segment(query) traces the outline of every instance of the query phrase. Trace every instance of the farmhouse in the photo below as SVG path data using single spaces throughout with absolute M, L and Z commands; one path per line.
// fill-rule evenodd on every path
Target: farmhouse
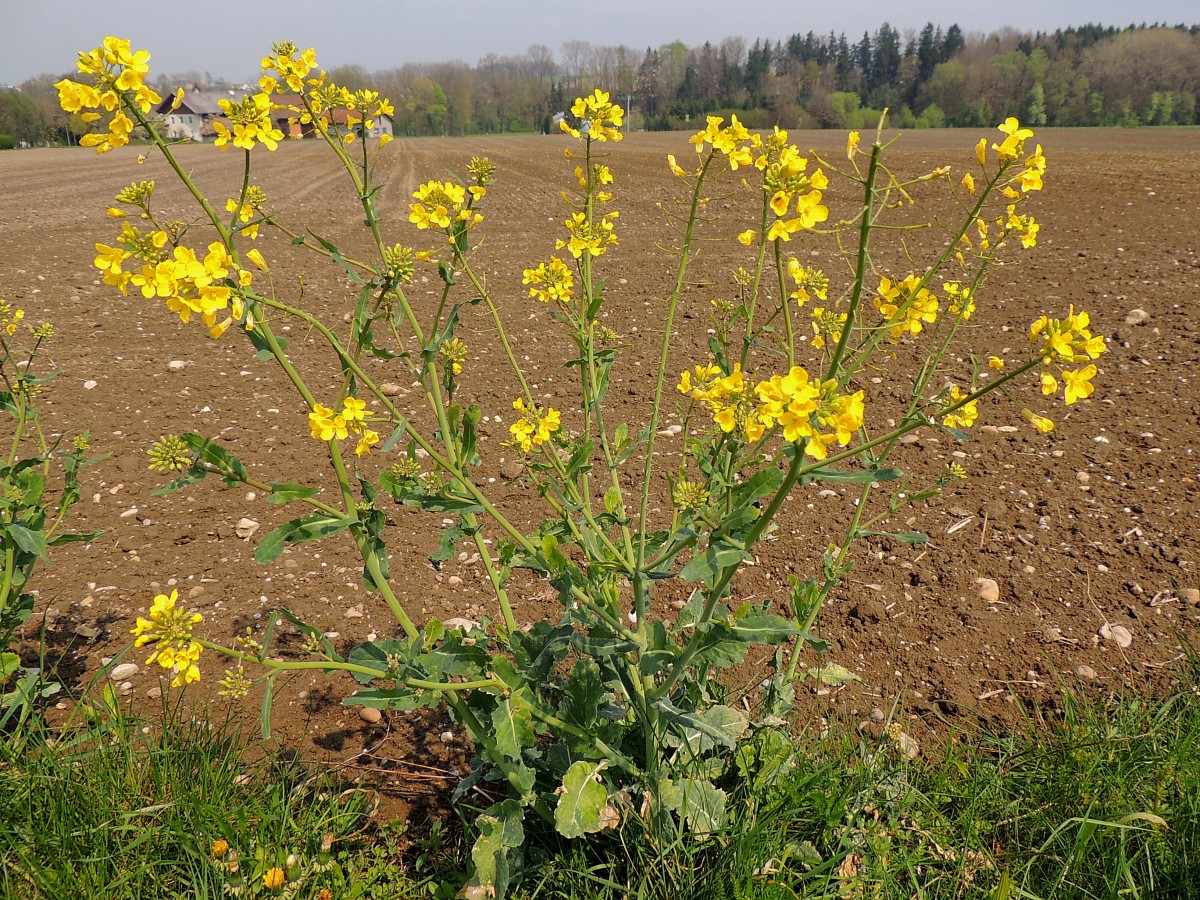
M 217 100 L 229 96 L 223 93 L 196 91 L 187 91 L 178 109 L 170 110 L 174 100 L 174 93 L 170 94 L 160 103 L 155 112 L 165 117 L 166 136 L 168 140 L 189 140 L 196 141 L 211 140 L 216 136 L 211 124 L 218 119 L 223 119 L 223 113 L 218 104 Z
M 220 92 L 187 91 L 179 107 L 173 110 L 174 94 L 168 95 L 156 109 L 156 113 L 163 116 L 168 140 L 212 141 L 217 135 L 212 123 L 219 120 L 231 127 L 219 105 L 218 100 L 238 98 L 236 94 Z M 274 95 L 272 117 L 277 128 L 287 137 L 298 138 L 312 136 L 314 132 L 311 123 L 300 124 L 296 108 L 303 108 L 299 95 Z M 393 121 L 390 116 L 382 115 L 373 119 L 371 129 L 364 129 L 361 124 L 356 129 L 360 138 L 377 138 L 383 135 L 393 136 Z M 332 112 L 333 123 L 345 129 L 347 121 L 347 110 L 337 109 Z

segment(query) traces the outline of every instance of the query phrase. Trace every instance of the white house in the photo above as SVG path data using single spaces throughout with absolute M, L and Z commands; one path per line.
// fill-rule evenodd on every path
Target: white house
M 197 91 L 186 92 L 182 101 L 178 108 L 171 110 L 174 100 L 173 94 L 165 98 L 155 111 L 163 116 L 168 140 L 186 140 L 196 141 L 210 140 L 216 135 L 210 124 L 225 115 L 216 101 L 227 95 Z

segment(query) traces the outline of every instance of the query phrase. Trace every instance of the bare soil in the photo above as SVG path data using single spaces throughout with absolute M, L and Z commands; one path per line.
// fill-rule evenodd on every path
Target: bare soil
M 1110 341 L 1091 400 L 1054 408 L 1030 388 L 985 403 L 970 443 L 925 432 L 892 460 L 921 480 L 957 460 L 970 472 L 938 502 L 906 511 L 882 528 L 929 533 L 931 543 L 915 548 L 883 538 L 860 543 L 852 572 L 818 623 L 837 661 L 862 678 L 839 689 L 804 682 L 808 714 L 864 719 L 895 704 L 925 724 L 1011 717 L 1029 706 L 1054 706 L 1063 681 L 1101 692 L 1166 689 L 1188 645 L 1198 645 L 1200 462 L 1193 447 L 1200 418 L 1200 316 L 1195 301 L 1200 285 L 1200 132 L 1194 129 L 1043 131 L 1039 136 L 1051 164 L 1046 189 L 1030 208 L 1042 224 L 1039 246 L 992 274 L 969 341 L 978 354 L 1023 355 L 1029 321 L 1083 307 Z M 146 447 L 165 433 L 191 431 L 213 436 L 260 478 L 329 484 L 321 445 L 308 436 L 305 408 L 284 377 L 233 331 L 217 342 L 155 303 L 102 286 L 92 265 L 94 243 L 111 242 L 118 227 L 103 211 L 129 180 L 156 179 L 159 209 L 182 220 L 196 217 L 165 164 L 132 148 L 100 157 L 84 151 L 45 150 L 0 154 L 0 295 L 57 329 L 49 354 L 62 375 L 44 390 L 41 425 L 48 434 L 90 432 L 92 448 L 108 457 L 87 470 L 74 527 L 104 532 L 93 544 L 62 547 L 36 579 L 50 659 L 77 689 L 128 646 L 130 627 L 157 591 L 175 587 L 205 616 L 204 632 L 221 639 L 255 629 L 281 604 L 350 644 L 395 630 L 385 609 L 362 588 L 353 547 L 344 538 L 296 546 L 265 568 L 252 560 L 256 540 L 296 512 L 212 481 L 169 496 L 151 496 L 165 480 L 147 469 Z M 385 153 L 380 211 L 394 241 L 427 245 L 407 222 L 407 199 L 420 180 L 464 171 L 471 155 L 488 154 L 498 167 L 479 254 L 537 390 L 571 416 L 572 374 L 562 366 L 565 336 L 521 286 L 521 269 L 549 256 L 563 210 L 558 194 L 570 173 L 560 136 L 398 140 Z M 645 411 L 672 271 L 672 190 L 665 154 L 690 155 L 685 134 L 636 134 L 613 149 L 621 243 L 606 259 L 606 322 L 628 340 L 611 396 L 614 415 L 636 423 Z M 273 710 L 277 738 L 287 746 L 353 767 L 385 769 L 390 791 L 415 797 L 439 793 L 464 761 L 465 743 L 443 717 L 389 715 L 373 726 L 339 703 L 354 688 L 349 679 L 316 676 L 283 682 Z M 360 212 L 322 147 L 308 142 L 255 153 L 256 177 L 284 221 L 366 254 Z M 810 577 L 851 513 L 852 488 L 815 484 L 791 497 L 775 534 L 735 583 L 735 597 L 785 602 L 789 576 Z M 427 562 L 441 518 L 389 508 L 393 581 L 415 618 L 496 615 L 471 548 L 437 572 Z M 730 269 L 750 262 L 731 237 L 743 228 L 736 196 L 717 197 L 711 207 L 728 218 L 706 229 L 680 317 L 673 372 L 705 358 L 710 299 L 731 296 Z M 270 234 L 259 240 L 279 293 L 340 324 L 356 295 L 344 273 Z M 484 315 L 471 310 L 463 333 L 471 349 L 461 393 L 506 420 L 516 390 Z M 503 510 L 531 526 L 543 516 L 535 493 L 501 444 L 507 428 L 485 423 L 482 471 Z M 970 166 L 975 132 L 907 134 L 889 157 L 899 173 Z M 181 148 L 180 159 L 208 195 L 222 201 L 240 185 L 240 156 L 198 146 Z M 283 325 L 292 352 L 318 392 L 331 382 L 332 358 L 313 336 Z M 907 388 L 902 359 L 863 385 L 876 409 L 893 409 Z M 799 242 L 792 249 L 844 284 L 845 268 L 828 238 Z M 552 596 L 530 583 L 516 599 L 522 620 L 558 615 Z M 792 137 L 830 159 L 841 158 L 843 135 L 810 131 Z M 907 249 L 920 261 L 941 248 L 941 233 L 907 232 Z M 124 690 L 141 705 L 159 689 L 157 673 L 144 668 Z M 1056 431 L 1039 436 L 1020 419 L 1023 404 L 1053 415 Z M 411 294 L 421 309 L 437 301 L 436 271 L 427 269 Z M 850 214 L 856 199 L 836 180 L 827 195 L 835 216 Z M 878 242 L 875 261 L 903 275 L 902 251 Z M 412 377 L 379 361 L 375 376 L 410 389 Z M 1104 625 L 1127 628 L 1133 642 L 1125 649 L 1100 634 Z M 945 188 L 930 184 L 915 192 L 918 203 L 939 204 Z M 258 535 L 243 540 L 234 528 L 243 517 L 261 523 Z M 998 598 L 981 597 L 979 578 L 996 581 Z M 1125 324 L 1134 308 L 1147 313 L 1142 325 Z M 661 439 L 664 452 L 678 452 L 677 437 Z M 247 702 L 234 715 L 256 716 Z

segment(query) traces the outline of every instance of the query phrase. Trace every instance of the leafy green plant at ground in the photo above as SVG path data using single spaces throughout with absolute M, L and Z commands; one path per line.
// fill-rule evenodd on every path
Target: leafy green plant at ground
M 241 151 L 241 189 L 222 201 L 204 196 L 154 124 L 183 98 L 164 101 L 146 85 L 149 54 L 111 36 L 78 58 L 83 80 L 57 83 L 61 105 L 105 124 L 80 142 L 106 153 L 144 132 L 196 202 L 197 222 L 164 219 L 151 181 L 133 182 L 117 194 L 115 243 L 96 245 L 95 265 L 114 290 L 162 302 L 185 323 L 198 320 L 214 339 L 241 334 L 261 359 L 275 361 L 309 412 L 303 425 L 328 454 L 326 479 L 304 471 L 260 479 L 216 441 L 195 434 L 169 435 L 151 447 L 151 467 L 176 476 L 163 492 L 187 488 L 209 475 L 303 511 L 262 538 L 255 559 L 271 565 L 288 544 L 347 537 L 363 562 L 363 584 L 394 618 L 398 634 L 339 649 L 324 628 L 281 609 L 257 632 L 225 644 L 201 634 L 202 616 L 173 593 L 157 595 L 132 632 L 178 687 L 201 679 L 201 654 L 228 660 L 221 692 L 238 699 L 265 680 L 264 724 L 269 731 L 272 691 L 281 674 L 305 669 L 353 675 L 361 687 L 347 703 L 400 711 L 443 704 L 475 743 L 474 768 L 452 799 L 487 785 L 494 803 L 477 812 L 467 897 L 504 897 L 536 861 L 528 849 L 544 831 L 584 842 L 637 831 L 661 853 L 691 853 L 728 830 L 743 799 L 767 789 L 796 764 L 786 722 L 798 680 L 844 678 L 813 628 L 828 597 L 849 573 L 859 539 L 876 536 L 916 545 L 928 538 L 890 525 L 909 506 L 933 500 L 964 471 L 956 464 L 923 484 L 900 469 L 903 436 L 927 428 L 965 442 L 985 400 L 1027 377 L 1069 405 L 1089 398 L 1105 343 L 1083 311 L 1040 317 L 1030 325 L 1027 347 L 998 356 L 971 340 L 989 272 L 1037 244 L 1040 226 L 1027 208 L 1043 184 L 1047 157 L 1014 117 L 978 141 L 969 172 L 952 179 L 948 165 L 906 176 L 890 170 L 882 120 L 869 147 L 852 131 L 840 160 L 806 157 L 780 128 L 764 135 L 714 116 L 691 138 L 692 162 L 664 161 L 675 180 L 673 287 L 661 304 L 661 332 L 640 422 L 615 421 L 608 384 L 630 347 L 604 315 L 606 273 L 620 268 L 614 144 L 622 139 L 625 111 L 600 88 L 576 100 L 562 128 L 573 137 L 564 218 L 547 256 L 522 271 L 525 298 L 542 303 L 560 331 L 578 408 L 564 411 L 540 403 L 500 309 L 503 290 L 476 259 L 496 167 L 484 157 L 469 160 L 466 180 L 430 180 L 416 187 L 403 224 L 426 248 L 399 243 L 375 174 L 389 137 L 367 138 L 392 105 L 373 91 L 340 87 L 318 69 L 314 51 L 279 42 L 265 59 L 256 93 L 223 100 L 215 145 Z M 308 229 L 282 222 L 253 178 L 253 157 L 283 141 L 280 112 L 328 145 L 362 211 L 367 250 L 350 253 Z M 423 511 L 441 538 L 429 561 L 436 569 L 464 542 L 474 546 L 494 596 L 493 616 L 474 622 L 416 621 L 390 574 L 388 508 L 398 503 Z M 823 481 L 854 486 L 845 534 L 827 547 L 797 548 L 803 578 L 761 603 L 740 599 L 735 582 L 791 498 Z M 745 198 L 740 216 L 731 295 L 711 297 L 712 333 L 705 356 L 676 369 L 671 348 L 693 259 L 721 196 Z M 272 228 L 349 276 L 358 291 L 343 322 L 324 323 L 280 280 L 253 241 Z M 502 442 L 480 433 L 484 409 L 463 394 L 469 320 L 496 336 L 491 355 L 517 386 Z M 904 272 L 876 263 L 877 245 L 912 227 L 894 219 L 919 183 L 936 185 L 941 200 L 926 224 L 945 238 L 927 260 L 903 252 Z M 517 452 L 541 502 L 540 523 L 515 522 L 478 472 L 485 454 Z M 543 581 L 561 601 L 561 614 L 520 628 L 510 594 L 519 579 Z M 757 646 L 769 660 L 761 691 L 739 704 L 722 677 Z M 334 370 L 301 371 L 281 335 L 285 321 L 321 341 Z M 406 293 L 419 266 L 436 267 L 441 296 L 426 309 Z M 391 370 L 420 385 L 413 407 L 399 406 L 372 376 Z M 830 275 L 800 262 L 795 246 L 824 240 L 841 259 Z M 677 460 L 655 450 L 666 419 L 677 413 L 688 439 Z M 251 882 L 271 890 L 294 880 L 289 866 L 258 858 Z M 282 654 L 273 639 L 285 621 L 302 635 L 302 658 Z M 832 222 L 824 195 L 841 187 L 849 193 L 849 219 Z M 1023 414 L 1039 433 L 1054 428 L 1052 420 L 1027 408 Z M 887 373 L 891 397 L 870 390 Z
M 6 448 L 0 460 L 0 682 L 0 730 L 12 719 L 24 720 L 38 700 L 53 695 L 60 687 L 46 679 L 38 666 L 22 666 L 20 655 L 9 646 L 34 609 L 34 594 L 29 587 L 34 568 L 49 561 L 49 549 L 69 542 L 93 540 L 97 535 L 65 531 L 68 513 L 79 498 L 78 470 L 96 459 L 85 459 L 89 439 L 84 433 L 63 447 L 64 438 L 52 439 L 42 430 L 37 403 L 45 385 L 59 373 L 41 370 L 44 347 L 53 338 L 53 327 L 50 323 L 24 324 L 25 311 L 0 298 L 0 422 L 0 440 Z
M 624 823 L 589 842 L 565 841 L 544 831 L 528 841 L 527 856 L 538 862 L 514 895 L 568 900 L 809 898 L 1082 900 L 1135 897 L 1174 900 L 1200 897 L 1195 874 L 1200 862 L 1200 684 L 1194 676 L 1165 699 L 1109 700 L 1066 692 L 1052 719 L 1032 713 L 1016 729 L 973 729 L 926 742 L 921 759 L 909 760 L 893 728 L 871 739 L 853 723 L 833 723 L 825 735 L 803 734 L 794 742 L 759 741 L 743 758 L 752 771 L 731 789 L 729 822 L 703 841 L 651 842 L 643 828 Z M 112 705 L 92 713 L 90 725 L 53 734 L 34 724 L 0 742 L 0 897 L 45 900 L 94 897 L 163 900 L 228 897 L 229 854 L 239 849 L 248 866 L 240 896 L 292 896 L 305 900 L 453 897 L 470 860 L 469 848 L 437 822 L 418 840 L 404 826 L 373 822 L 371 793 L 315 775 L 296 760 L 273 755 L 248 763 L 249 748 L 231 731 L 167 714 L 159 721 L 127 718 Z M 286 875 L 289 854 L 309 870 L 303 880 L 269 888 L 263 879 L 276 867 Z

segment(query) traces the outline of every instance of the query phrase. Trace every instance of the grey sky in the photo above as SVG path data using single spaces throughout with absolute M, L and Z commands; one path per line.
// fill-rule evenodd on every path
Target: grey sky
M 135 48 L 151 51 L 151 74 L 196 71 L 235 80 L 257 77 L 258 61 L 274 40 L 289 39 L 302 47 L 315 46 L 323 68 L 356 62 L 371 70 L 411 63 L 463 60 L 474 65 L 483 54 L 519 54 L 532 44 L 544 44 L 557 54 L 563 41 L 577 39 L 597 44 L 623 44 L 640 49 L 678 40 L 693 46 L 730 36 L 782 38 L 793 33 L 843 31 L 854 41 L 886 20 L 903 33 L 929 21 L 946 26 L 955 22 L 967 33 L 992 31 L 1006 26 L 1043 31 L 1091 22 L 1120 26 L 1135 22 L 1200 22 L 1196 0 L 1124 0 L 1022 0 L 954 5 L 930 0 L 900 3 L 864 0 L 812 3 L 792 0 L 617 0 L 585 3 L 562 0 L 295 0 L 285 4 L 227 0 L 98 3 L 93 0 L 0 0 L 0 83 L 16 83 L 41 72 L 61 73 L 74 69 L 75 51 L 96 46 L 107 33 L 130 38 Z

